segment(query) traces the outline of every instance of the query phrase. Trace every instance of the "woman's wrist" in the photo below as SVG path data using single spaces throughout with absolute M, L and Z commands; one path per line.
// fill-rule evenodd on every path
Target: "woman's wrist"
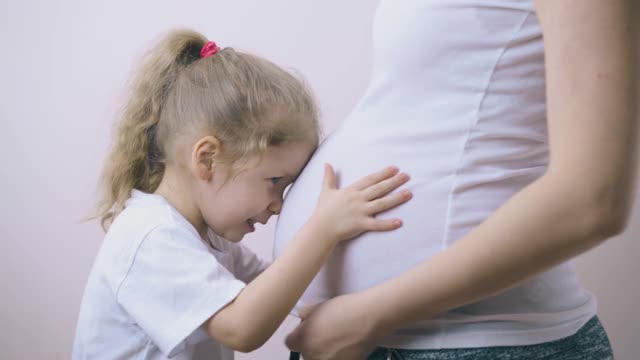
M 368 339 L 378 339 L 390 335 L 396 328 L 390 320 L 385 305 L 376 299 L 374 293 L 368 290 L 344 295 L 350 297 L 351 311 L 357 312 L 355 318 L 358 319 L 364 329 Z
M 357 305 L 363 311 L 371 317 L 372 325 L 372 332 L 374 336 L 385 336 L 390 335 L 397 330 L 412 323 L 429 319 L 446 309 L 438 306 L 437 305 L 436 299 L 425 294 L 416 294 L 414 282 L 408 281 L 399 282 L 393 279 L 356 294 L 358 296 Z M 422 286 L 426 286 L 423 282 Z M 437 291 L 436 287 L 433 291 Z

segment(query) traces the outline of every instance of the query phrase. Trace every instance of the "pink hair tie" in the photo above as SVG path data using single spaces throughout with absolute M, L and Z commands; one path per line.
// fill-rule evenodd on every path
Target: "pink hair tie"
M 220 49 L 215 42 L 211 41 L 208 41 L 202 48 L 200 52 L 201 58 L 205 58 L 209 56 L 211 56 L 217 53 Z

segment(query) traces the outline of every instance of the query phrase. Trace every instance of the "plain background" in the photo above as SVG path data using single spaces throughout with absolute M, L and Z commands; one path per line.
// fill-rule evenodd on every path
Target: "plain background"
M 96 198 L 95 188 L 109 142 L 113 119 L 124 92 L 124 84 L 140 57 L 164 31 L 176 27 L 192 27 L 224 46 L 231 46 L 257 54 L 304 75 L 321 105 L 326 132 L 330 132 L 347 115 L 366 87 L 371 64 L 370 26 L 377 1 L 362 0 L 313 2 L 288 0 L 254 1 L 130 1 L 118 0 L 97 2 L 74 0 L 56 1 L 28 0 L 17 2 L 3 1 L 0 7 L 0 37 L 4 54 L 0 60 L 0 117 L 2 124 L 0 135 L 0 186 L 2 193 L 0 209 L 0 318 L 2 322 L 0 341 L 2 359 L 69 359 L 82 292 L 89 270 L 104 235 L 96 221 L 81 222 L 91 211 Z M 638 286 L 640 244 L 636 239 L 640 233 L 640 215 L 637 210 L 626 233 L 577 259 L 576 267 L 586 287 L 597 294 L 600 304 L 600 316 L 609 333 L 618 359 L 631 360 L 640 353 L 640 290 Z M 237 359 L 286 359 L 283 337 L 295 326 L 296 320 L 290 317 L 274 337 L 262 348 L 250 354 L 238 354 Z M 245 243 L 266 258 L 270 258 L 274 220 L 248 237 Z

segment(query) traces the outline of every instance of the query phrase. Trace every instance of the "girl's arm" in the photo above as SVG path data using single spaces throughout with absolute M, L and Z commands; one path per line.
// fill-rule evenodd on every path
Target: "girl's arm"
M 235 350 L 249 352 L 261 346 L 275 331 L 288 315 L 338 242 L 352 238 L 366 231 L 388 231 L 400 227 L 400 221 L 396 219 L 385 220 L 372 218 L 376 214 L 399 205 L 409 200 L 411 195 L 406 191 L 388 194 L 410 179 L 406 174 L 397 174 L 397 168 L 388 168 L 382 171 L 368 176 L 350 186 L 340 190 L 336 189 L 335 176 L 331 167 L 326 166 L 322 192 L 314 214 L 296 235 L 279 258 L 261 274 L 246 286 L 234 300 L 210 318 L 205 324 L 207 332 L 218 341 Z
M 592 248 L 625 228 L 632 205 L 637 148 L 637 45 L 638 17 L 634 18 L 634 1 L 568 0 L 537 0 L 535 4 L 544 35 L 547 84 L 548 126 L 550 145 L 550 164 L 545 175 L 515 195 L 484 222 L 444 252 L 395 278 L 363 292 L 334 299 L 318 307 L 288 338 L 287 344 L 311 358 L 320 354 L 337 354 L 335 358 L 361 358 L 373 344 L 372 340 L 405 325 L 431 317 L 446 310 L 477 301 L 513 286 L 533 276 Z

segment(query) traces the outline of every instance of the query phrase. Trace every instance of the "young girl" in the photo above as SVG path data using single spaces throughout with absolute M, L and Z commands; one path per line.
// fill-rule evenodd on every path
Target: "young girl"
M 104 176 L 105 195 L 101 204 L 100 217 L 107 233 L 89 277 L 80 312 L 72 358 L 137 359 L 190 359 L 202 354 L 211 359 L 233 359 L 233 350 L 248 352 L 262 345 L 284 320 L 336 244 L 367 231 L 390 231 L 402 225 L 398 219 L 378 219 L 373 216 L 407 201 L 412 196 L 407 190 L 392 192 L 409 179 L 392 166 L 339 189 L 331 166 L 325 166 L 324 181 L 315 212 L 297 233 L 284 253 L 270 266 L 237 243 L 259 223 L 265 224 L 272 215 L 279 213 L 285 188 L 295 180 L 319 142 L 319 127 L 313 100 L 300 81 L 266 60 L 227 48 L 221 49 L 198 33 L 185 30 L 171 32 L 152 52 L 133 82 L 131 95 L 124 111 L 115 146 L 106 164 Z

